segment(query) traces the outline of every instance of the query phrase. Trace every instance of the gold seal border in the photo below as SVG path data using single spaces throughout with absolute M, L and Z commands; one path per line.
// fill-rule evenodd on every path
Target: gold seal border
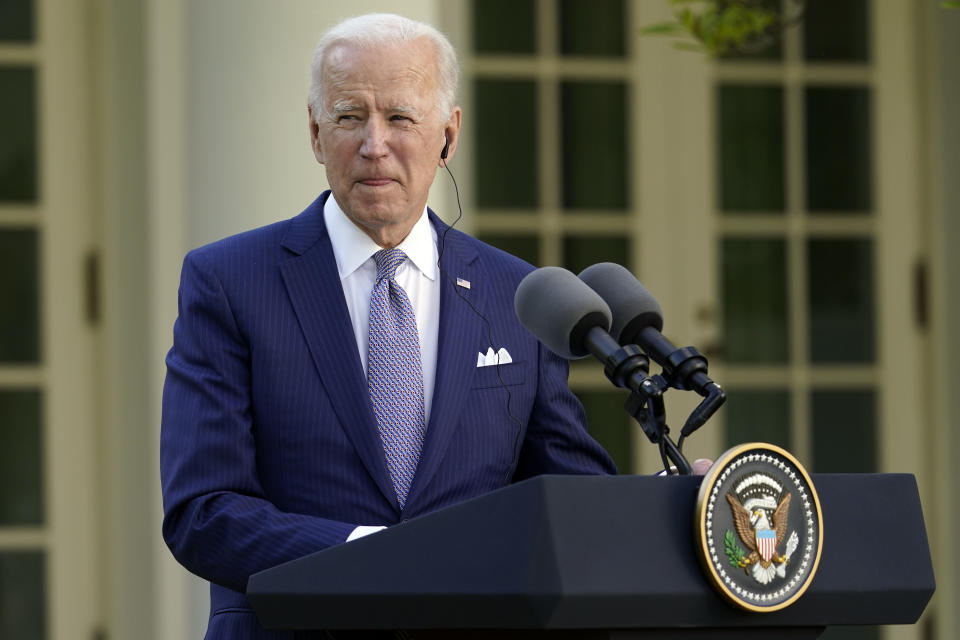
M 823 541 L 823 519 L 820 501 L 813 482 L 803 466 L 794 456 L 781 447 L 767 443 L 755 442 L 738 445 L 729 449 L 720 456 L 705 476 L 701 484 L 696 503 L 695 534 L 700 560 L 709 573 L 710 581 L 717 590 L 729 601 L 741 608 L 756 612 L 773 612 L 789 606 L 804 594 L 816 574 L 821 556 Z M 787 600 L 770 606 L 759 606 L 744 601 L 725 585 L 711 561 L 705 533 L 706 527 L 706 513 L 709 496 L 721 473 L 730 462 L 744 452 L 760 449 L 771 452 L 784 457 L 794 465 L 806 482 L 817 510 L 818 538 L 816 554 L 811 568 L 805 580 Z

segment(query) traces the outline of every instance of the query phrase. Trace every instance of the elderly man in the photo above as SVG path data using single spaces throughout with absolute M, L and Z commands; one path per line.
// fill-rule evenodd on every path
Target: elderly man
M 161 455 L 165 539 L 180 563 L 212 583 L 208 638 L 281 638 L 261 629 L 243 593 L 250 574 L 399 522 L 477 496 L 516 480 L 544 473 L 616 473 L 610 458 L 585 430 L 583 409 L 566 385 L 567 366 L 520 327 L 512 308 L 514 290 L 531 266 L 448 227 L 425 204 L 437 167 L 456 155 L 462 110 L 455 105 L 457 62 L 450 43 L 432 27 L 392 15 L 369 15 L 344 21 L 322 37 L 314 56 L 308 113 L 311 146 L 332 187 L 296 217 L 194 250 L 184 259 L 178 315 L 164 392 Z

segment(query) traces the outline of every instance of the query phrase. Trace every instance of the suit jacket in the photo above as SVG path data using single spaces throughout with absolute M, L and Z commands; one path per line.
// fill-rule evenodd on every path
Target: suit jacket
M 211 615 L 207 638 L 292 638 L 260 629 L 243 593 L 250 574 L 342 542 L 356 525 L 389 525 L 486 493 L 515 480 L 543 473 L 588 474 L 617 472 L 607 453 L 586 433 L 583 409 L 566 384 L 567 366 L 520 326 L 512 306 L 517 284 L 532 266 L 448 227 L 430 211 L 431 220 L 444 242 L 440 276 L 442 280 L 436 381 L 432 412 L 416 473 L 403 510 L 399 507 L 390 479 L 324 218 L 327 191 L 297 217 L 225 239 L 190 252 L 183 263 L 178 310 L 163 397 L 161 468 L 164 509 L 163 536 L 176 558 L 191 571 L 211 582 Z M 496 367 L 477 367 L 477 356 L 490 346 L 507 349 L 514 362 Z M 455 284 L 458 277 L 470 282 L 470 289 Z

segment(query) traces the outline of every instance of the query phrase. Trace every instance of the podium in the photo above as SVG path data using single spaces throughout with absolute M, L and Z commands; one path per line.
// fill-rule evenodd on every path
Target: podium
M 709 584 L 694 549 L 694 505 L 701 477 L 625 477 L 539 476 L 359 539 L 255 574 L 248 583 L 248 598 L 266 628 L 299 630 L 404 629 L 411 638 L 802 638 L 815 638 L 831 625 L 906 624 L 917 621 L 936 587 L 915 478 L 906 474 L 813 474 L 822 509 L 824 540 L 820 566 L 807 592 L 788 608 L 766 614 L 743 611 L 726 602 Z

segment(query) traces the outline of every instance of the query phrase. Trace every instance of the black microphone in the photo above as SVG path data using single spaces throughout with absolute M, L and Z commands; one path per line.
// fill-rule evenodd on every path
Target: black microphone
M 682 390 L 689 389 L 712 401 L 706 406 L 701 406 L 683 428 L 682 435 L 689 435 L 706 421 L 709 415 L 703 415 L 703 411 L 714 412 L 725 399 L 724 391 L 707 376 L 707 359 L 694 347 L 677 348 L 662 335 L 663 319 L 660 305 L 648 290 L 623 266 L 613 263 L 599 263 L 589 267 L 579 274 L 579 278 L 598 294 L 610 307 L 613 319 L 611 333 L 621 345 L 635 344 L 640 346 L 650 358 L 662 366 L 664 375 L 672 386 Z
M 571 272 L 559 267 L 543 267 L 528 274 L 520 283 L 515 294 L 515 311 L 523 326 L 553 352 L 566 359 L 577 359 L 592 355 L 604 363 L 606 376 L 617 386 L 635 391 L 640 389 L 647 377 L 649 361 L 634 345 L 622 346 L 610 335 L 611 312 L 606 302 Z
M 663 389 L 656 379 L 649 377 L 649 360 L 635 344 L 621 344 L 609 333 L 612 317 L 610 308 L 601 296 L 571 272 L 558 267 L 544 267 L 530 273 L 520 282 L 515 295 L 515 311 L 523 326 L 556 354 L 567 359 L 582 358 L 590 353 L 604 363 L 604 373 L 616 386 L 629 389 L 632 393 L 627 403 L 628 412 L 640 422 L 646 435 L 655 443 L 659 444 L 666 468 L 668 456 L 685 475 L 691 473 L 691 466 L 675 443 L 669 438 L 661 394 Z
M 586 336 L 595 328 L 608 335 L 611 321 L 611 311 L 601 297 L 582 282 L 571 272 L 559 267 L 545 267 L 534 270 L 522 279 L 515 293 L 515 311 L 522 324 L 553 352 L 566 359 L 580 359 L 590 354 L 591 350 L 586 343 Z

